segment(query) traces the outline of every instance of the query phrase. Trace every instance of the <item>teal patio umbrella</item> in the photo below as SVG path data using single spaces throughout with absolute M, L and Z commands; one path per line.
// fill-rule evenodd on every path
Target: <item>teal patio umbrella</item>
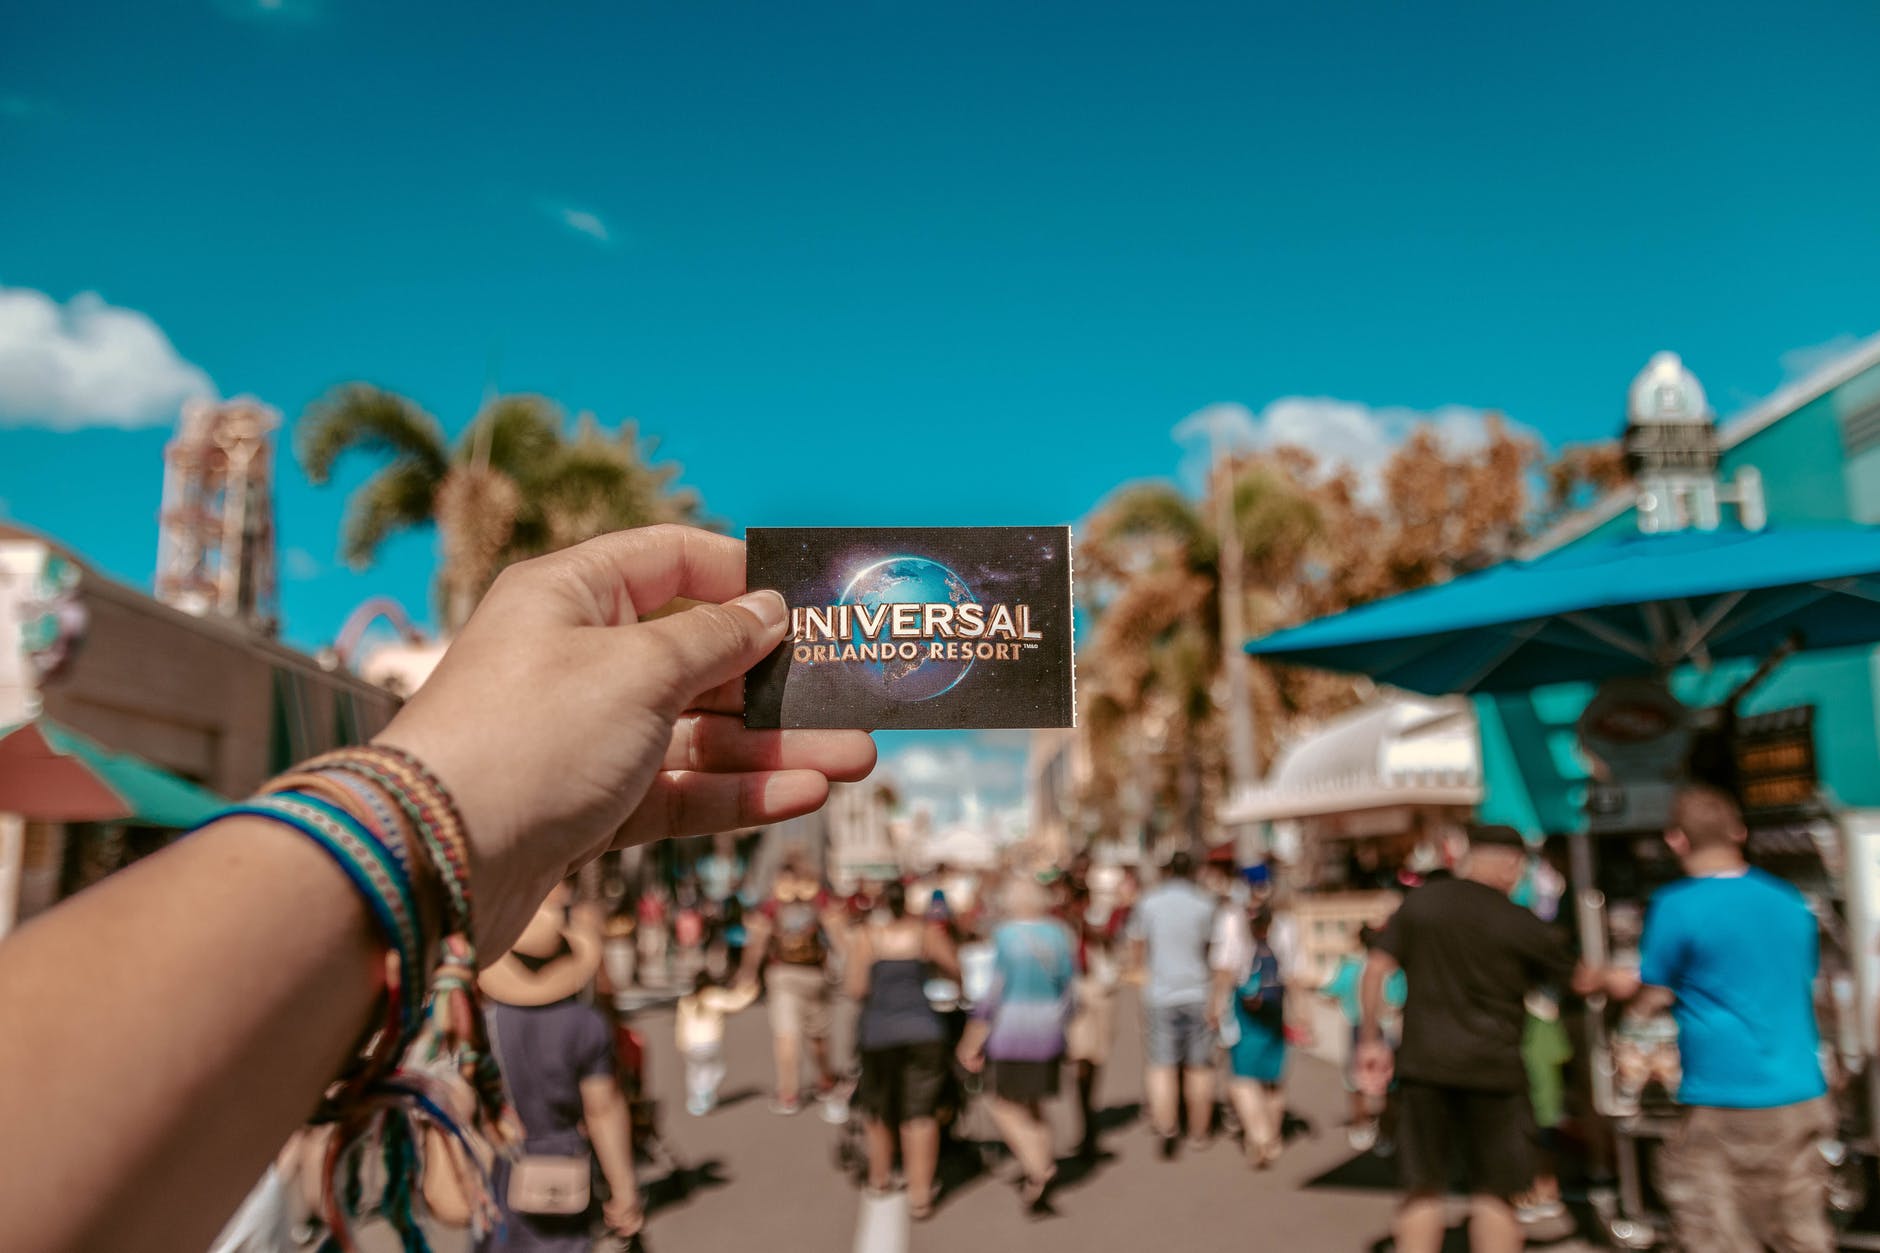
M 1432 587 L 1399 595 L 1250 641 L 1245 651 L 1270 661 L 1367 674 L 1382 683 L 1430 694 L 1521 691 L 1553 683 L 1666 673 L 1684 663 L 1736 657 L 1763 657 L 1790 643 L 1807 650 L 1880 643 L 1880 527 L 1679 531 L 1558 550 L 1530 560 L 1513 560 Z

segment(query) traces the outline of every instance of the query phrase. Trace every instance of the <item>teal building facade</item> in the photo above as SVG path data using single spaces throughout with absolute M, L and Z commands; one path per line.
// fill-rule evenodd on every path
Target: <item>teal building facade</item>
M 1720 478 L 1730 481 L 1746 466 L 1760 473 L 1769 528 L 1880 525 L 1880 335 L 1720 426 Z M 1533 839 L 1583 829 L 1587 772 L 1573 727 L 1595 690 L 1588 684 L 1563 684 L 1517 694 L 1476 696 L 1485 794 L 1480 810 L 1482 820 L 1512 824 Z M 1816 753 L 1824 797 L 1838 811 L 1880 811 L 1880 649 L 1862 648 L 1799 655 L 1786 660 L 1744 700 L 1740 713 L 1751 715 L 1801 705 L 1814 705 Z M 1530 556 L 1564 547 L 1608 543 L 1639 528 L 1633 492 L 1618 491 L 1555 526 L 1529 549 Z M 1723 701 L 1755 669 L 1752 661 L 1717 665 L 1707 672 L 1688 667 L 1673 677 L 1672 688 L 1682 702 L 1697 708 Z

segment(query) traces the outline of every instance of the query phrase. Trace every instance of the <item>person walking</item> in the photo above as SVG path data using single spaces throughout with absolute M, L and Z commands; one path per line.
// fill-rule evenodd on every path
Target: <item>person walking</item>
M 1266 1169 L 1278 1160 L 1282 1150 L 1285 1106 L 1282 1083 L 1286 1054 L 1284 984 L 1279 960 L 1268 942 L 1272 921 L 1270 912 L 1259 907 L 1250 919 L 1251 953 L 1247 978 L 1234 991 L 1231 1006 L 1215 1010 L 1216 1019 L 1231 1011 L 1239 1029 L 1230 1051 L 1230 1094 L 1243 1130 L 1246 1157 L 1255 1169 Z
M 1117 942 L 1127 921 L 1127 911 L 1115 905 L 1100 907 L 1094 902 L 1087 878 L 1075 873 L 1067 877 L 1065 919 L 1076 939 L 1075 1009 L 1067 1030 L 1067 1056 L 1073 1065 L 1080 1120 L 1079 1156 L 1094 1160 L 1100 1152 L 1096 1092 L 1101 1069 L 1107 1062 L 1114 1035 L 1116 992 L 1118 981 Z
M 590 1253 L 597 1219 L 618 1239 L 636 1238 L 644 1221 L 633 1168 L 629 1106 L 618 1084 L 612 1031 L 604 1015 L 576 999 L 594 977 L 602 958 L 599 936 L 567 921 L 567 888 L 561 887 L 543 903 L 509 952 L 480 975 L 479 985 L 491 1002 L 488 1021 L 493 1051 L 502 1068 L 523 1137 L 518 1158 L 497 1160 L 493 1182 L 504 1223 L 478 1244 L 478 1253 Z M 604 1203 L 589 1190 L 589 1162 L 596 1162 L 609 1191 Z
M 1045 888 L 1031 877 L 1017 877 L 1005 889 L 1006 920 L 993 931 L 993 985 L 977 1006 L 957 1051 L 963 1068 L 974 1074 L 988 1069 L 992 1119 L 1023 1171 L 1022 1200 L 1028 1212 L 1038 1217 L 1052 1213 L 1049 1194 L 1056 1172 L 1052 1131 L 1043 1113 L 1043 1102 L 1057 1094 L 1075 972 L 1070 931 L 1047 915 L 1050 900 Z
M 1359 1075 L 1365 1090 L 1382 1096 L 1394 1072 L 1398 1080 L 1400 1168 L 1405 1194 L 1396 1223 L 1396 1247 L 1403 1253 L 1437 1253 L 1443 1244 L 1452 1149 L 1463 1159 L 1471 1192 L 1470 1244 L 1475 1253 L 1516 1253 L 1525 1243 L 1512 1201 L 1530 1188 L 1534 1177 L 1527 1075 L 1521 1054 L 1526 994 L 1535 986 L 1567 983 L 1574 966 L 1563 935 L 1508 898 L 1524 872 L 1528 850 L 1519 833 L 1506 826 L 1478 826 L 1470 831 L 1465 874 L 1434 877 L 1408 894 L 1370 951 L 1362 980 Z M 1393 1061 L 1382 1033 L 1387 981 L 1400 968 L 1407 978 L 1402 1043 Z
M 1194 865 L 1188 853 L 1178 851 L 1169 858 L 1162 880 L 1140 898 L 1127 923 L 1136 967 L 1144 972 L 1142 1003 L 1146 1029 L 1147 1072 L 1146 1083 L 1152 1125 L 1166 1159 L 1175 1155 L 1179 1134 L 1180 1107 L 1185 1097 L 1190 1143 L 1198 1148 L 1207 1145 L 1213 1117 L 1213 1054 L 1220 1020 L 1212 1013 L 1209 950 L 1217 902 L 1194 882 Z
M 735 979 L 743 967 L 744 953 L 748 943 L 749 932 L 743 902 L 735 892 L 724 898 L 720 907 L 720 931 L 723 947 L 721 970 L 726 980 Z
M 1358 1077 L 1361 1037 L 1361 983 L 1366 963 L 1378 937 L 1378 929 L 1367 922 L 1359 928 L 1356 949 L 1343 955 L 1318 994 L 1334 1002 L 1349 1026 L 1344 1076 L 1349 1102 L 1347 1133 L 1349 1147 L 1355 1152 L 1368 1152 L 1380 1144 L 1382 1106 L 1386 1098 L 1365 1093 Z M 1401 968 L 1390 974 L 1383 989 L 1383 1038 L 1394 1042 L 1399 1031 L 1401 1010 L 1406 996 L 1406 981 Z
M 716 1107 L 718 1091 L 725 1075 L 724 1040 L 727 1015 L 741 1011 L 755 1001 L 759 989 L 754 980 L 734 989 L 725 986 L 704 969 L 696 973 L 693 991 L 678 1001 L 675 1012 L 675 1042 L 685 1064 L 687 1109 L 692 1116 L 703 1116 Z
M 847 993 L 860 1007 L 855 1040 L 860 1056 L 860 1076 L 856 1096 L 866 1123 L 869 1187 L 877 1196 L 889 1190 L 897 1147 L 902 1161 L 910 1217 L 920 1221 L 932 1215 L 940 1138 L 936 1113 L 947 1075 L 946 1025 L 927 998 L 925 984 L 934 974 L 957 981 L 960 971 L 954 945 L 944 931 L 909 913 L 906 888 L 894 882 L 881 891 L 878 915 L 854 931 L 847 954 Z
M 650 975 L 665 984 L 669 978 L 668 960 L 669 944 L 669 911 L 667 894 L 663 885 L 654 883 L 648 885 L 642 893 L 637 904 L 639 959 L 636 975 L 639 982 L 645 985 Z
M 744 978 L 755 978 L 761 965 L 772 1027 L 776 1081 L 771 1111 L 781 1115 L 794 1115 L 803 1107 L 801 1070 L 805 1045 L 816 1074 L 817 1092 L 826 1121 L 839 1124 L 848 1116 L 836 1095 L 836 1079 L 830 1057 L 831 993 L 828 970 L 833 949 L 846 931 L 843 908 L 805 865 L 801 854 L 792 848 L 781 861 L 770 897 L 748 916 Z
M 1743 851 L 1747 833 L 1736 802 L 1714 787 L 1694 785 L 1679 790 L 1666 840 L 1686 877 L 1658 891 L 1650 903 L 1638 972 L 1606 970 L 1584 980 L 1581 990 L 1604 990 L 1642 1014 L 1670 1010 L 1679 1030 L 1681 1121 L 1658 1155 L 1659 1185 L 1682 1247 L 1714 1253 L 1755 1253 L 1767 1246 L 1783 1253 L 1824 1253 L 1836 1246 L 1826 1214 L 1827 1167 L 1817 1145 L 1835 1129 L 1821 1062 L 1813 996 L 1819 958 L 1818 925 L 1795 887 L 1747 864 Z

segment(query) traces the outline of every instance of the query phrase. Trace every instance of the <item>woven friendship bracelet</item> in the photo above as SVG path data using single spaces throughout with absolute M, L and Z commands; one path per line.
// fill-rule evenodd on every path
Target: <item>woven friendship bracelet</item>
M 446 914 L 445 933 L 470 934 L 472 907 L 465 836 L 460 824 L 454 822 L 455 808 L 438 804 L 438 799 L 419 790 L 422 783 L 397 760 L 348 759 L 324 768 L 352 773 L 390 791 L 413 826 L 444 888 Z
M 423 948 L 408 877 L 402 872 L 388 847 L 372 834 L 366 826 L 344 810 L 307 793 L 290 792 L 256 798 L 223 812 L 227 815 L 247 815 L 271 820 L 288 826 L 309 837 L 336 861 L 363 895 L 398 963 L 393 990 L 401 1036 L 415 1034 L 422 1022 L 425 980 L 420 962 Z
M 402 836 L 406 829 L 384 797 L 342 776 L 303 771 L 294 771 L 276 777 L 263 786 L 260 795 L 274 795 L 297 792 L 313 796 L 347 812 L 368 827 L 399 863 L 401 868 L 409 872 L 412 858 Z
M 298 790 L 313 792 L 364 821 L 392 849 L 409 876 L 421 934 L 426 943 L 421 953 L 423 964 L 414 974 L 433 969 L 439 957 L 438 948 L 446 929 L 440 874 L 418 844 L 420 839 L 389 789 L 352 773 L 337 769 L 301 769 L 277 777 L 265 786 L 264 793 Z
M 376 745 L 337 750 L 310 761 L 303 769 L 318 771 L 344 771 L 358 776 L 385 790 L 409 819 L 443 881 L 449 908 L 443 931 L 473 937 L 466 831 L 455 805 L 442 785 L 408 753 Z

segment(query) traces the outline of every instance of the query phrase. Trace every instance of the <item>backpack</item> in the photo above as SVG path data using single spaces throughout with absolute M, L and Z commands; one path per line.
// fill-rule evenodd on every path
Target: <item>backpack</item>
M 1284 985 L 1277 957 L 1263 942 L 1256 949 L 1249 978 L 1237 991 L 1241 1009 L 1255 1022 L 1276 1028 L 1283 1022 Z

